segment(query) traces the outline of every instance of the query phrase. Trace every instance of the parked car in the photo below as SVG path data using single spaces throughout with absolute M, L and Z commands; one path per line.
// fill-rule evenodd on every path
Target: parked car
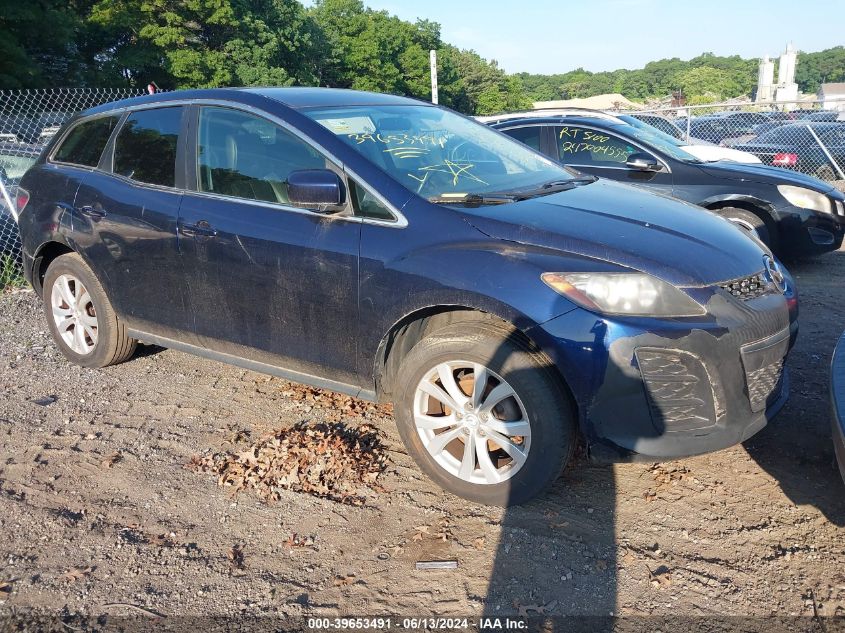
M 724 112 L 696 117 L 692 118 L 690 122 L 690 136 L 719 144 L 727 143 L 735 139 L 740 139 L 752 135 L 754 126 L 769 121 L 766 117 L 759 113 L 749 112 Z
M 42 149 L 42 146 L 0 142 L 0 191 L 0 257 L 11 257 L 17 261 L 20 257 L 20 243 L 18 227 L 14 213 L 14 203 L 17 193 L 18 184 L 22 176 L 35 162 Z
M 778 127 L 747 142 L 735 145 L 734 148 L 754 154 L 760 158 L 764 164 L 785 168 L 814 176 L 825 181 L 841 179 L 839 169 L 845 170 L 845 123 L 821 123 L 799 122 Z M 820 145 L 816 136 L 830 153 L 830 157 Z
M 393 402 L 399 432 L 419 466 L 442 487 L 477 502 L 505 504 L 524 502 L 547 487 L 571 458 L 579 428 L 592 455 L 656 459 L 707 452 L 742 442 L 763 427 L 788 398 L 784 360 L 798 326 L 793 282 L 765 248 L 726 221 L 684 203 L 635 188 L 578 174 L 485 126 L 435 105 L 396 96 L 317 88 L 252 88 L 167 92 L 109 104 L 85 111 L 59 132 L 22 182 L 18 199 L 26 276 L 44 300 L 46 322 L 61 353 L 83 367 L 102 367 L 129 359 L 139 339 L 359 397 Z
M 673 143 L 639 128 L 609 118 L 584 115 L 540 118 L 512 118 L 493 124 L 496 128 L 557 160 L 582 172 L 635 185 L 696 204 L 731 220 L 751 233 L 781 255 L 816 254 L 838 249 L 842 243 L 845 224 L 845 196 L 829 184 L 813 178 L 766 166 L 724 162 L 704 163 Z
M 832 432 L 836 458 L 841 476 L 845 483 L 845 334 L 844 332 L 834 350 L 831 368 L 831 395 L 832 417 Z
M 760 159 L 753 154 L 728 147 L 693 138 L 688 141 L 683 141 L 654 128 L 649 124 L 631 115 L 619 115 L 618 119 L 635 127 L 639 127 L 659 136 L 666 142 L 675 145 L 703 162 L 712 162 L 723 160 L 745 163 L 761 163 Z

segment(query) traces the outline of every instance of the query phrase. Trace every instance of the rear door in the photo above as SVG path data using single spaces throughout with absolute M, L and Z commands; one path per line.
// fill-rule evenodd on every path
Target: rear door
M 73 233 L 78 245 L 103 284 L 114 307 L 130 328 L 172 338 L 184 338 L 193 327 L 192 311 L 188 302 L 184 276 L 179 266 L 176 224 L 185 170 L 176 168 L 185 149 L 180 134 L 187 107 L 176 105 L 132 111 L 126 114 L 117 133 L 109 143 L 97 169 L 87 175 L 76 196 Z
M 343 171 L 321 152 L 288 129 L 264 117 L 236 109 L 210 105 L 196 107 L 192 122 L 189 189 L 181 206 L 179 224 L 183 271 L 189 277 L 195 331 L 204 347 L 301 373 L 325 376 L 334 381 L 353 384 L 357 381 L 358 264 L 361 221 L 350 204 L 348 213 L 326 215 L 298 208 L 287 200 L 286 182 L 290 172 L 303 169 L 333 169 L 343 176 Z

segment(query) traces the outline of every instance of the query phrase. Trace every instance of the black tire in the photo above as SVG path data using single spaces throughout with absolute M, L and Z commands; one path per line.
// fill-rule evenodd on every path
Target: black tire
M 415 345 L 400 364 L 396 382 L 395 414 L 399 432 L 407 449 L 422 470 L 436 483 L 448 491 L 466 499 L 487 505 L 510 506 L 526 502 L 539 494 L 557 479 L 573 455 L 577 443 L 574 409 L 570 398 L 563 388 L 550 360 L 544 355 L 531 349 L 504 326 L 491 322 L 463 322 L 435 331 Z M 414 421 L 414 401 L 417 385 L 440 363 L 457 360 L 480 363 L 499 376 L 512 387 L 522 404 L 531 426 L 531 439 L 527 457 L 521 468 L 508 479 L 499 483 L 471 483 L 449 472 L 434 459 L 423 444 Z
M 822 165 L 816 169 L 813 175 L 817 178 L 824 181 L 829 182 L 834 181 L 838 178 L 833 168 L 829 165 Z
M 125 327 L 115 313 L 104 290 L 91 269 L 77 253 L 68 253 L 57 258 L 49 265 L 44 278 L 42 296 L 46 319 L 52 336 L 63 355 L 74 364 L 90 368 L 99 368 L 120 363 L 129 359 L 136 349 L 137 341 L 127 336 Z M 91 351 L 83 354 L 75 352 L 62 338 L 52 312 L 51 296 L 57 279 L 63 275 L 71 275 L 80 281 L 90 296 L 96 319 L 97 340 Z
M 761 217 L 750 211 L 743 209 L 731 207 L 726 207 L 715 210 L 717 214 L 735 224 L 758 239 L 771 249 L 774 248 L 773 238 L 765 221 Z

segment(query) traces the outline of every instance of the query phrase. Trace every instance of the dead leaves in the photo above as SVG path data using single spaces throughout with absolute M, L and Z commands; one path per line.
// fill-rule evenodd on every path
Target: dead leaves
M 279 500 L 281 490 L 293 490 L 351 505 L 364 505 L 365 489 L 380 490 L 375 481 L 387 466 L 386 450 L 381 441 L 381 435 L 373 426 L 365 425 L 355 428 L 336 423 L 314 425 L 299 424 L 291 428 L 279 430 L 263 438 L 245 450 L 234 453 L 219 453 L 193 457 L 186 467 L 196 472 L 209 472 L 218 475 L 218 485 L 234 487 L 234 493 L 244 489 L 253 489 L 265 502 Z
M 123 457 L 121 453 L 118 451 L 113 453 L 108 456 L 100 463 L 103 468 L 109 469 L 116 464 L 121 461 L 122 461 Z
M 435 526 L 422 525 L 415 527 L 415 533 L 412 537 L 412 541 L 422 541 L 425 536 L 428 536 L 437 540 L 447 542 L 452 535 L 449 520 L 444 518 L 439 520 Z M 434 528 L 434 532 L 430 531 Z
M 349 574 L 347 575 L 340 575 L 336 576 L 333 582 L 334 586 L 338 587 L 347 586 L 353 584 L 358 580 L 355 574 Z
M 535 604 L 523 605 L 514 599 L 513 606 L 517 609 L 519 617 L 527 618 L 532 614 L 541 615 L 545 615 L 557 606 L 557 601 L 553 601 L 549 603 L 541 605 Z
M 670 570 L 665 565 L 661 565 L 653 571 L 647 566 L 646 566 L 649 576 L 651 585 L 656 588 L 661 589 L 665 588 L 671 585 L 672 580 Z
M 285 545 L 290 548 L 296 548 L 313 547 L 315 540 L 314 536 L 301 536 L 296 533 L 294 533 L 286 540 Z
M 90 566 L 86 568 L 73 567 L 66 572 L 61 577 L 65 582 L 70 583 L 89 577 L 96 567 Z
M 243 544 L 234 544 L 227 554 L 231 572 L 233 576 L 239 576 L 244 574 L 245 564 L 243 549 Z

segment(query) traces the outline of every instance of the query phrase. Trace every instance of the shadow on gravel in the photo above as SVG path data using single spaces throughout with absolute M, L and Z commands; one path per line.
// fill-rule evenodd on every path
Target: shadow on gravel
M 815 506 L 832 524 L 845 527 L 845 489 L 836 466 L 831 434 L 831 407 L 829 399 L 829 371 L 833 349 L 845 326 L 845 316 L 840 312 L 845 305 L 845 251 L 840 250 L 818 258 L 793 261 L 786 265 L 797 279 L 800 307 L 798 340 L 790 355 L 788 366 L 790 373 L 790 398 L 782 411 L 757 435 L 744 444 L 749 455 L 768 473 L 778 481 L 782 490 L 794 504 Z

